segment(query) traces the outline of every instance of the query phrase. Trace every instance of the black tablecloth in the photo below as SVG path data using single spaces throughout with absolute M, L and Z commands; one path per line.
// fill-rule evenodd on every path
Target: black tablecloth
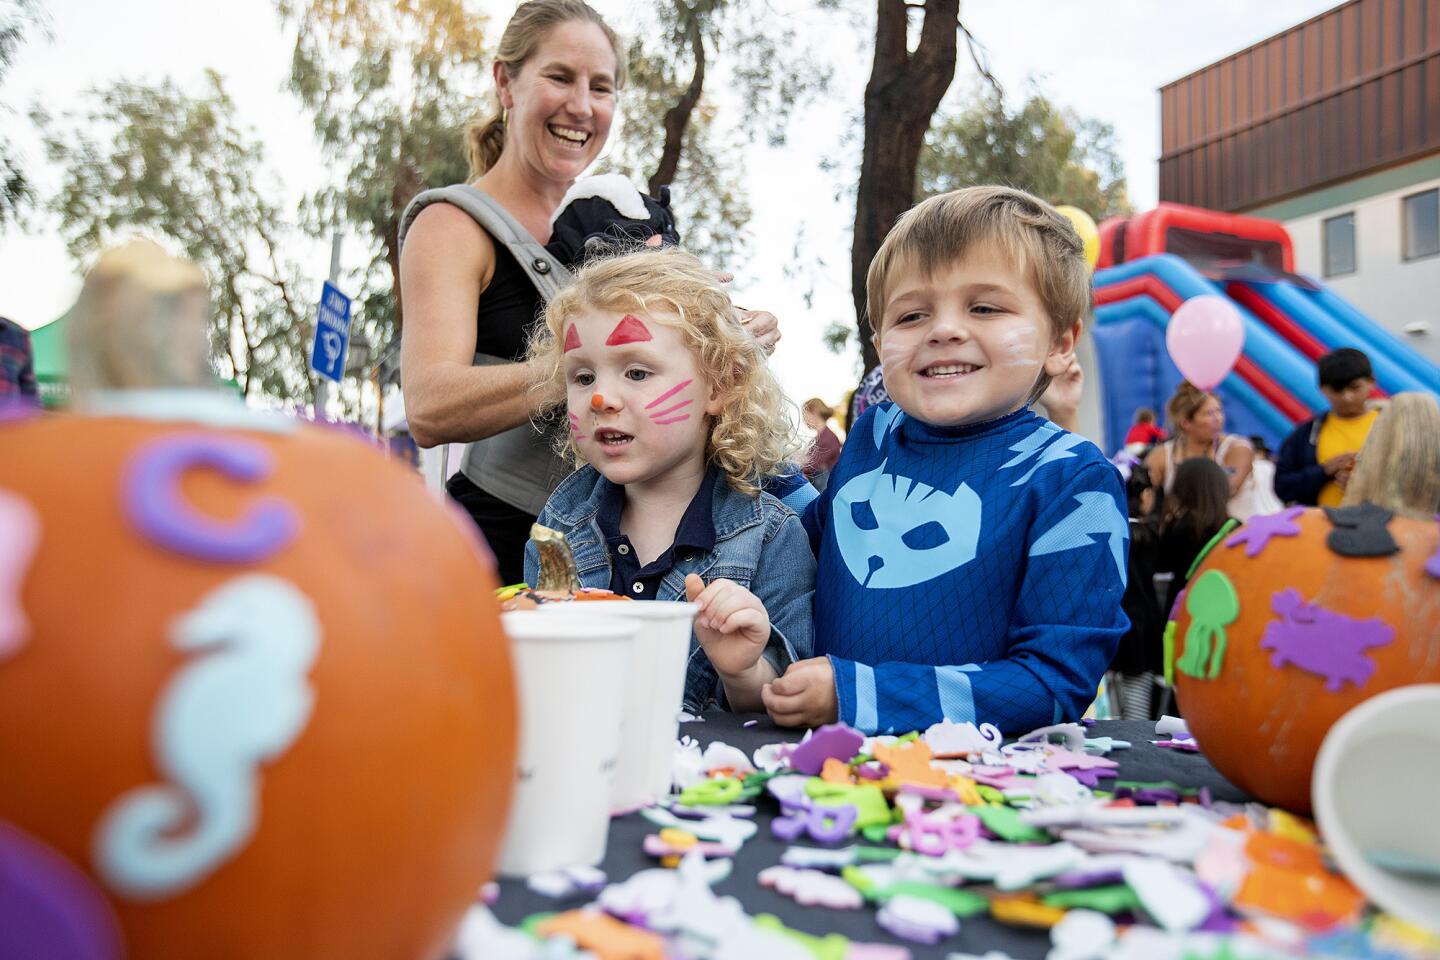
M 980 954 L 997 948 L 1017 958 L 1044 958 L 1050 946 L 1048 933 L 1004 926 L 983 915 L 961 921 L 961 932 L 932 947 L 897 940 L 877 924 L 873 905 L 850 911 L 801 906 L 792 899 L 760 886 L 755 878 L 762 869 L 777 864 L 786 844 L 772 837 L 768 824 L 777 812 L 773 799 L 757 798 L 759 832 L 738 852 L 731 877 L 716 886 L 717 894 L 736 896 L 749 914 L 771 913 L 794 929 L 817 935 L 840 933 L 857 942 L 904 942 L 917 960 L 941 959 L 953 952 Z M 1193 788 L 1207 787 L 1215 800 L 1241 801 L 1249 799 L 1221 777 L 1202 755 L 1155 747 L 1154 723 L 1134 721 L 1100 721 L 1090 728 L 1088 736 L 1130 741 L 1133 746 L 1109 754 L 1118 762 L 1120 780 L 1153 782 L 1169 780 Z M 781 741 L 798 741 L 803 732 L 775 726 L 766 716 L 715 711 L 705 714 L 703 722 L 681 723 L 680 733 L 695 738 L 703 746 L 718 739 L 751 754 L 758 746 Z M 659 865 L 642 851 L 643 837 L 659 829 L 636 813 L 612 820 L 606 857 L 601 865 L 612 883 L 621 881 L 639 871 Z M 531 892 L 523 880 L 501 880 L 501 896 L 491 909 L 501 921 L 514 926 L 530 914 L 570 909 L 585 904 L 590 898 L 553 899 Z M 749 720 L 759 721 L 753 727 L 742 726 Z

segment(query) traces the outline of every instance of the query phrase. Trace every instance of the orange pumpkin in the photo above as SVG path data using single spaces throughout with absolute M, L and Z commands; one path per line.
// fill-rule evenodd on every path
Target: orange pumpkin
M 81 869 L 114 910 L 130 958 L 429 958 L 441 955 L 464 911 L 491 874 L 513 786 L 517 714 L 509 657 L 497 616 L 493 561 L 470 527 L 424 490 L 419 478 L 351 436 L 306 424 L 277 432 L 116 417 L 55 416 L 0 423 L 0 555 L 16 545 L 0 574 L 0 820 Z
M 1291 508 L 1286 515 L 1255 519 L 1219 541 L 1204 558 L 1191 577 L 1173 625 L 1176 696 L 1186 720 L 1205 756 L 1234 784 L 1260 800 L 1302 812 L 1310 811 L 1311 768 L 1322 740 L 1332 724 L 1359 702 L 1396 686 L 1440 681 L 1440 581 L 1424 567 L 1437 564 L 1437 525 L 1394 516 L 1384 528 L 1399 549 L 1388 556 L 1345 556 L 1326 543 L 1336 528 L 1322 510 Z

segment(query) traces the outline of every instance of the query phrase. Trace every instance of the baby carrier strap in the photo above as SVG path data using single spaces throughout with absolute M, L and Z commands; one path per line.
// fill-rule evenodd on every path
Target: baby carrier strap
M 571 470 L 555 451 L 557 425 L 551 423 L 543 430 L 527 422 L 497 435 L 467 444 L 460 470 L 483 491 L 529 514 L 538 514 L 553 489 Z M 574 281 L 573 275 L 540 244 L 501 204 L 484 192 L 464 183 L 422 192 L 409 203 L 400 222 L 399 237 L 402 248 L 406 234 L 421 210 L 434 203 L 448 203 L 466 212 L 494 241 L 508 249 L 545 302 Z M 513 361 L 476 352 L 475 365 L 491 365 Z

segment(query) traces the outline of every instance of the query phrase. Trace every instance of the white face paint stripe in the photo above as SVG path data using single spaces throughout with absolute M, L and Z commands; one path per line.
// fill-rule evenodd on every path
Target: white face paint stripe
M 95 864 L 100 875 L 114 891 L 132 900 L 162 900 L 198 883 L 244 849 L 259 822 L 260 766 L 286 752 L 308 724 L 315 697 L 307 677 L 320 649 L 321 631 L 312 603 L 289 581 L 261 573 L 234 578 L 203 598 L 197 607 L 174 621 L 170 642 L 180 651 L 194 654 L 167 684 L 152 719 L 154 763 L 170 781 L 137 787 L 118 799 L 103 816 L 95 834 Z M 174 834 L 193 816 L 195 825 L 183 834 Z

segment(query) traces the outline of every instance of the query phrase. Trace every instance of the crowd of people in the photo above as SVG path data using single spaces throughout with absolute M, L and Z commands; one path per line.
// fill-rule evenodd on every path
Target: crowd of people
M 718 279 L 676 244 L 681 232 L 655 222 L 653 207 L 617 197 L 559 249 L 560 226 L 580 217 L 581 173 L 603 149 L 625 73 L 615 33 L 581 0 L 534 0 L 520 6 L 503 33 L 494 70 L 495 113 L 472 129 L 470 183 L 420 195 L 404 217 L 401 271 L 406 325 L 401 364 L 411 428 L 420 444 L 467 443 L 466 456 L 447 488 L 487 537 L 506 581 L 534 578 L 538 558 L 525 542 L 535 519 L 567 536 L 582 584 L 645 600 L 690 598 L 701 606 L 685 699 L 692 710 L 718 704 L 767 710 L 779 723 L 811 726 L 841 718 L 862 730 L 921 727 L 943 716 L 981 718 L 1018 730 L 1084 711 L 1123 631 L 1124 539 L 1078 540 L 1071 530 L 1096 521 L 1122 531 L 1126 516 L 1120 477 L 1096 447 L 1071 433 L 1084 379 L 1073 355 L 1090 299 L 1089 266 L 1071 223 L 1035 196 L 996 186 L 957 191 L 918 205 L 897 224 L 872 265 L 866 293 L 881 367 L 874 400 L 842 442 L 826 425 L 834 411 L 817 399 L 804 405 L 805 441 L 765 359 L 780 334 L 773 314 L 738 309 Z M 597 251 L 574 236 L 623 237 L 622 252 Z M 956 597 L 972 630 L 954 632 Z
M 775 315 L 736 307 L 721 278 L 685 251 L 666 197 L 648 198 L 613 178 L 580 178 L 605 148 L 627 64 L 620 38 L 584 0 L 528 0 L 504 28 L 494 68 L 495 109 L 468 131 L 471 180 L 418 196 L 403 217 L 400 268 L 405 323 L 401 362 L 409 427 L 421 446 L 468 445 L 447 490 L 488 540 L 505 583 L 535 577 L 537 557 L 527 541 L 536 520 L 568 536 L 583 584 L 643 600 L 690 599 L 701 605 L 686 692 L 687 706 L 765 709 L 782 725 L 843 721 L 862 731 L 922 729 L 940 719 L 989 721 L 1014 732 L 1081 715 L 1108 669 L 1118 675 L 1128 715 L 1154 712 L 1163 626 L 1196 556 L 1226 524 L 1293 505 L 1338 506 L 1367 500 L 1399 514 L 1430 518 L 1440 509 L 1440 410 L 1429 394 L 1378 398 L 1368 358 L 1348 347 L 1319 358 L 1316 372 L 1330 409 L 1295 428 L 1272 462 L 1261 439 L 1229 434 L 1220 397 L 1181 381 L 1158 424 L 1154 410 L 1139 410 L 1117 465 L 1075 432 L 1084 376 L 1074 354 L 1091 301 L 1090 268 L 1074 227 L 1047 202 L 1015 189 L 976 185 L 925 200 L 899 219 L 870 266 L 865 293 L 878 361 L 852 396 L 844 443 L 828 425 L 836 412 L 816 397 L 802 405 L 803 437 L 766 359 L 781 335 Z M 0 324 L 0 393 L 29 390 L 12 330 Z
M 1125 717 L 1147 718 L 1157 710 L 1163 630 L 1198 554 L 1229 522 L 1277 512 L 1287 505 L 1338 507 L 1370 502 L 1401 516 L 1428 519 L 1440 512 L 1440 407 L 1430 394 L 1404 393 L 1388 399 L 1379 397 L 1369 359 L 1362 351 L 1346 346 L 1317 359 L 1317 380 L 1330 409 L 1297 425 L 1283 441 L 1278 458 L 1271 461 L 1263 438 L 1225 434 L 1221 399 L 1182 381 L 1166 408 L 1172 437 L 1155 425 L 1153 411 L 1138 410 L 1122 461 L 1124 470 L 1133 467 L 1128 482 L 1131 533 L 1130 576 L 1125 602 L 1130 624 L 1113 667 Z

